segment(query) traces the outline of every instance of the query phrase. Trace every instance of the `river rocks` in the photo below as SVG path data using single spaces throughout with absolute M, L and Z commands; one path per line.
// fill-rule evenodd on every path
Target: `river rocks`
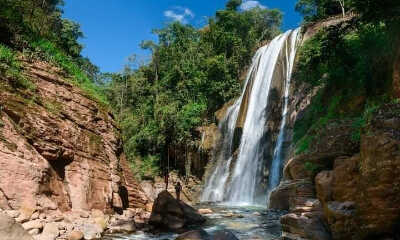
M 89 223 L 85 223 L 81 228 L 81 230 L 83 234 L 85 239 L 88 240 L 100 239 L 102 236 L 103 230 L 104 230 L 101 225 Z
M 210 209 L 198 209 L 198 213 L 201 214 L 211 214 L 214 212 Z
M 201 229 L 199 230 L 195 230 L 183 233 L 176 238 L 176 240 L 238 240 L 238 238 L 231 232 L 227 230 L 220 230 L 215 232 L 211 235 L 209 234 L 205 231 Z
M 84 234 L 82 232 L 78 231 L 73 231 L 69 234 L 68 239 L 69 240 L 82 240 L 84 238 Z
M 21 224 L 16 223 L 14 219 L 3 213 L 0 213 L 0 239 L 5 240 L 33 240 L 31 236 L 28 233 L 21 225 Z
M 176 239 L 177 240 L 211 240 L 211 236 L 205 231 L 201 229 L 202 230 L 195 230 L 187 232 L 184 233 L 179 235 Z
M 22 224 L 23 228 L 28 231 L 29 231 L 33 229 L 40 229 L 40 231 L 43 227 L 43 225 L 44 225 L 42 220 L 32 220 L 34 221 L 30 221 Z
M 180 229 L 187 225 L 194 224 L 200 224 L 205 222 L 205 218 L 204 218 L 194 209 L 188 205 L 181 201 L 177 201 L 171 194 L 166 191 L 162 191 L 158 196 L 154 203 L 153 210 L 149 222 L 150 224 L 172 230 Z
M 39 240 L 54 240 L 60 235 L 59 226 L 57 223 L 49 223 L 47 224 L 46 224 L 41 235 L 40 236 Z
M 238 238 L 231 232 L 227 230 L 219 230 L 221 231 L 216 231 L 212 236 L 212 240 L 238 240 Z

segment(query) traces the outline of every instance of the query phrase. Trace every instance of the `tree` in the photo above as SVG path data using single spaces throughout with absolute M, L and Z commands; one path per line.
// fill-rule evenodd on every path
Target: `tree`
M 346 13 L 346 9 L 351 5 L 352 0 L 300 0 L 296 3 L 295 10 L 304 16 L 304 21 L 315 21 L 339 14 L 341 13 L 344 17 Z
M 346 14 L 345 7 L 345 0 L 335 0 L 338 1 L 342 10 L 342 12 L 343 18 L 344 18 Z
M 236 11 L 238 7 L 242 4 L 242 0 L 229 0 L 226 5 L 226 9 L 232 11 Z

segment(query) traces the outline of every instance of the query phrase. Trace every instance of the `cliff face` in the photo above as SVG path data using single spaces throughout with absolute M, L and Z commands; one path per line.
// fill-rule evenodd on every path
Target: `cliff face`
M 35 212 L 49 214 L 56 212 L 60 214 L 71 211 L 98 209 L 108 214 L 128 208 L 143 208 L 147 202 L 146 197 L 130 174 L 128 165 L 120 162 L 124 160 L 119 130 L 116 126 L 112 116 L 108 111 L 78 88 L 66 81 L 66 76 L 57 69 L 45 63 L 38 62 L 34 63 L 25 63 L 25 75 L 36 87 L 30 90 L 12 87 L 12 79 L 1 79 L 0 100 L 0 208 L 7 210 L 29 209 L 31 215 Z
M 281 218 L 282 228 L 282 239 L 342 240 L 353 239 L 365 240 L 370 239 L 396 239 L 400 238 L 399 226 L 400 212 L 398 184 L 400 180 L 398 171 L 400 164 L 399 158 L 400 142 L 400 106 L 397 102 L 380 107 L 374 114 L 367 125 L 362 129 L 360 142 L 354 141 L 354 123 L 350 120 L 332 121 L 327 123 L 323 129 L 313 130 L 308 135 L 317 136 L 310 142 L 307 154 L 296 155 L 294 144 L 289 149 L 289 156 L 284 168 L 283 179 L 279 187 L 271 193 L 270 208 L 290 211 Z M 297 120 L 301 119 L 318 89 L 294 83 L 291 91 L 288 128 L 288 132 L 293 132 L 292 128 Z M 393 84 L 394 96 L 398 97 L 399 61 L 399 51 L 394 62 L 393 75 Z M 304 38 L 308 38 L 317 32 L 319 28 L 330 24 L 324 23 L 308 28 Z
M 400 157 L 400 104 L 390 104 L 382 107 L 363 131 L 360 145 L 354 144 L 351 138 L 351 126 L 347 121 L 331 123 L 323 130 L 317 133 L 319 138 L 313 141 L 310 153 L 297 156 L 289 160 L 285 167 L 284 174 L 284 180 L 279 187 L 272 194 L 270 207 L 291 211 L 281 219 L 284 239 L 296 239 L 300 237 L 304 239 L 380 239 L 395 238 L 398 234 L 398 221 L 400 217 L 400 207 L 398 203 L 400 196 L 398 189 L 400 179 L 399 175 Z

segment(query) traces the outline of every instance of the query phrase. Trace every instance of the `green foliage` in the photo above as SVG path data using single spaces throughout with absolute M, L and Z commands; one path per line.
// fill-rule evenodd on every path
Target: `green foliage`
M 340 1 L 344 4 L 344 10 L 346 11 L 351 8 L 351 4 L 353 0 L 300 0 L 296 3 L 295 10 L 304 16 L 304 22 L 314 22 L 332 16 L 342 13 L 342 9 Z
M 130 163 L 130 167 L 137 177 L 142 178 L 146 176 L 156 176 L 160 174 L 160 159 L 158 156 L 152 155 L 148 155 L 144 157 L 135 161 L 131 161 Z
M 362 130 L 369 122 L 372 119 L 373 115 L 378 109 L 381 104 L 381 103 L 372 102 L 368 102 L 361 116 L 354 119 L 352 127 L 353 127 L 353 132 L 351 138 L 353 142 L 359 143 L 361 139 L 361 136 Z
M 127 68 L 122 74 L 103 74 L 104 82 L 108 83 L 106 87 L 106 94 L 117 115 L 122 127 L 126 154 L 131 161 L 137 158 L 145 159 L 151 156 L 159 156 L 161 166 L 166 164 L 167 149 L 174 148 L 183 149 L 187 146 L 193 146 L 198 138 L 196 128 L 205 123 L 212 121 L 214 112 L 226 102 L 240 94 L 240 78 L 245 65 L 249 64 L 258 44 L 262 41 L 271 39 L 279 33 L 282 15 L 279 11 L 256 8 L 249 11 L 240 12 L 236 10 L 242 1 L 229 1 L 226 9 L 218 11 L 215 17 L 210 19 L 208 25 L 200 30 L 188 25 L 184 25 L 178 22 L 172 23 L 161 29 L 153 30 L 158 36 L 160 42 L 145 41 L 141 43 L 142 48 L 150 50 L 152 54 L 151 62 L 136 69 Z
M 359 23 L 340 24 L 321 31 L 303 45 L 299 52 L 299 62 L 295 75 L 298 82 L 304 82 L 321 88 L 318 93 L 313 99 L 302 118 L 296 121 L 294 129 L 294 142 L 303 141 L 306 135 L 315 133 L 317 129 L 323 128 L 328 121 L 343 118 L 352 119 L 354 131 L 352 138 L 354 142 L 359 142 L 362 130 L 376 106 L 386 101 L 384 96 L 390 90 L 392 78 L 391 74 L 396 32 L 385 23 Z M 305 147 L 307 142 L 299 144 L 301 152 Z
M 17 55 L 14 51 L 7 47 L 1 44 L 0 45 L 0 74 L 7 77 L 11 79 L 11 83 L 12 83 L 14 87 L 20 88 L 29 89 L 31 90 L 35 88 L 34 84 L 27 79 L 22 73 L 22 67 L 21 62 L 17 59 Z
M 75 61 L 72 57 L 67 55 L 62 51 L 53 43 L 47 40 L 42 39 L 38 41 L 31 43 L 31 46 L 35 51 L 38 54 L 48 62 L 55 64 L 63 69 L 72 78 L 72 82 L 76 84 L 86 92 L 95 100 L 103 104 L 107 104 L 105 96 L 101 93 L 101 89 L 92 81 L 94 80 L 89 79 L 87 75 Z
M 310 136 L 306 135 L 301 139 L 298 142 L 296 146 L 296 150 L 295 153 L 298 154 L 307 153 L 307 151 L 308 151 L 313 138 Z
M 306 162 L 304 165 L 305 169 L 314 175 L 321 171 L 322 167 L 321 165 L 310 162 Z

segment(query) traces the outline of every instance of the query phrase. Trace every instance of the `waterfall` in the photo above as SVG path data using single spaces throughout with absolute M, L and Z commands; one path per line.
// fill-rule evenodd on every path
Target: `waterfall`
M 269 181 L 269 191 L 275 188 L 279 185 L 283 158 L 283 143 L 285 139 L 286 129 L 286 125 L 288 106 L 289 94 L 291 83 L 291 78 L 297 50 L 297 44 L 299 28 L 292 34 L 291 39 L 290 49 L 286 48 L 286 69 L 285 73 L 286 80 L 284 98 L 284 106 L 280 128 L 272 162 L 270 170 Z
M 282 158 L 282 148 L 285 137 L 286 118 L 291 75 L 296 51 L 299 29 L 279 35 L 267 45 L 260 48 L 255 55 L 248 73 L 242 94 L 228 110 L 224 118 L 219 125 L 219 129 L 223 135 L 220 143 L 213 158 L 213 171 L 206 181 L 202 196 L 201 201 L 219 202 L 223 201 L 233 205 L 252 204 L 267 204 L 267 187 L 274 187 L 279 183 Z M 266 148 L 264 139 L 268 133 L 265 128 L 268 117 L 267 111 L 270 101 L 271 86 L 276 76 L 280 74 L 281 70 L 284 89 L 284 100 L 282 118 L 277 142 L 274 149 L 268 184 L 262 184 L 266 169 L 265 162 Z M 238 133 L 241 128 L 240 144 L 235 147 L 235 140 Z

